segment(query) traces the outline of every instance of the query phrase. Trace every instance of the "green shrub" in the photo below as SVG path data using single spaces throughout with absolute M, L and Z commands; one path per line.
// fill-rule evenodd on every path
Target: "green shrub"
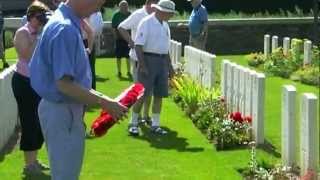
M 254 67 L 258 67 L 260 65 L 265 63 L 265 59 L 264 54 L 260 53 L 253 53 L 249 54 L 247 57 L 246 55 L 247 62 L 248 60 L 248 65 Z
M 316 66 L 320 66 L 320 46 L 313 46 L 312 51 L 312 62 L 311 60 L 312 65 Z
M 303 56 L 302 58 L 303 54 L 304 42 L 303 40 L 294 38 L 294 39 L 291 40 L 291 47 L 290 52 L 294 61 L 303 61 Z
M 319 67 L 317 66 L 308 66 L 303 68 L 302 68 L 295 72 L 291 77 L 292 80 L 300 81 L 305 84 L 312 85 L 320 86 L 320 76 Z
M 195 114 L 194 113 L 191 117 L 192 120 L 199 129 L 205 131 L 208 129 L 213 119 L 218 118 L 223 119 L 227 113 L 226 106 L 226 105 L 223 99 L 216 96 L 217 97 L 209 98 L 209 99 L 199 103 L 198 109 Z
M 264 65 L 264 68 L 266 72 L 273 75 L 278 76 L 285 78 L 289 78 L 291 74 L 302 66 L 302 61 L 299 59 L 294 58 L 290 52 L 288 55 L 284 55 L 283 52 L 282 48 L 278 48 L 275 52 L 271 53 L 271 54 L 267 59 Z M 294 52 L 297 53 L 298 51 Z

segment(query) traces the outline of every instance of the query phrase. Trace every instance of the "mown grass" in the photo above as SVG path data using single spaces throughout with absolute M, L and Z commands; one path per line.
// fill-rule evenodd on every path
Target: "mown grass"
M 226 151 L 216 151 L 212 144 L 207 141 L 205 137 L 194 127 L 192 123 L 176 105 L 170 98 L 165 100 L 161 118 L 163 126 L 168 130 L 169 134 L 163 137 L 157 137 L 151 134 L 148 127 L 142 127 L 143 134 L 136 138 L 128 136 L 127 130 L 128 120 L 126 119 L 119 125 L 117 125 L 110 130 L 107 135 L 101 138 L 86 140 L 86 152 L 80 179 L 87 180 L 115 180 L 124 180 L 147 179 L 156 180 L 160 179 L 171 180 L 184 179 L 201 180 L 206 179 L 221 180 L 233 180 L 242 179 L 236 169 L 245 167 L 248 163 L 250 158 L 250 151 L 247 149 L 238 149 Z M 265 125 L 266 140 L 276 148 L 259 149 L 257 153 L 258 160 L 266 162 L 270 164 L 275 164 L 280 162 L 279 154 L 281 147 L 281 121 L 280 117 L 281 91 L 282 84 L 294 84 L 298 89 L 298 94 L 302 92 L 308 92 L 319 93 L 319 89 L 279 78 L 273 77 L 268 77 L 266 82 Z M 98 77 L 98 82 L 97 86 L 98 90 L 112 97 L 116 96 L 131 83 L 125 79 L 119 80 L 116 76 L 116 67 L 114 59 L 109 59 L 103 58 L 98 60 L 96 66 Z M 23 165 L 23 157 L 17 146 L 13 152 L 0 161 L 0 171 L 1 179 L 6 180 L 31 179 L 29 177 L 22 177 L 21 172 Z M 243 55 L 237 56 L 218 56 L 216 63 L 217 70 L 219 71 L 221 60 L 227 58 L 240 64 L 247 65 Z M 94 118 L 100 113 L 98 109 L 92 108 L 86 113 L 85 120 L 89 127 Z M 48 162 L 45 147 L 40 150 L 40 159 L 44 162 Z M 6 57 L 14 59 L 16 56 L 14 50 L 9 50 Z M 48 172 L 45 173 L 48 175 L 32 178 L 44 180 L 49 179 Z

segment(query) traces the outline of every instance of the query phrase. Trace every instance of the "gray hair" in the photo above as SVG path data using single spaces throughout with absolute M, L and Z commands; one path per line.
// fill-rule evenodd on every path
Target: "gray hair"
M 119 2 L 119 7 L 123 5 L 128 5 L 128 2 L 125 0 L 123 0 Z

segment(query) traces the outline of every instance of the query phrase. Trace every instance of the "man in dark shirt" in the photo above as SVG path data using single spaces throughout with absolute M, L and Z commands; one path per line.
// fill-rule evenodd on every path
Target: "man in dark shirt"
M 115 47 L 115 53 L 117 60 L 118 77 L 120 77 L 122 76 L 121 71 L 121 58 L 126 58 L 127 66 L 127 74 L 129 78 L 132 78 L 132 76 L 130 72 L 129 51 L 130 49 L 127 42 L 125 41 L 119 33 L 118 29 L 117 29 L 120 23 L 130 16 L 131 13 L 130 13 L 128 9 L 128 5 L 127 1 L 124 0 L 119 3 L 119 10 L 116 12 L 114 14 L 112 18 L 112 27 L 114 31 L 114 35 L 116 40 Z

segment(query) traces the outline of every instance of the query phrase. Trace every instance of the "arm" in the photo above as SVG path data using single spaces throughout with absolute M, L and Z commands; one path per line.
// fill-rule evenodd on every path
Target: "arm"
M 130 48 L 134 48 L 134 43 L 128 31 L 123 28 L 119 26 L 118 25 L 118 30 L 123 39 L 127 41 L 130 47 Z
M 87 19 L 84 19 L 82 22 L 82 26 L 83 30 L 87 33 L 88 39 L 88 45 L 89 51 L 91 54 L 91 50 L 93 49 L 94 40 L 94 36 L 95 38 L 94 32 Z
M 170 80 L 172 78 L 173 78 L 175 71 L 174 73 L 174 68 L 173 68 L 171 59 L 169 53 L 167 56 L 168 69 L 169 75 Z
M 15 35 L 14 40 L 14 45 L 19 57 L 19 58 L 28 60 L 29 59 L 32 57 L 37 41 L 37 35 L 32 35 L 30 36 L 28 32 L 25 30 L 18 30 Z
M 109 113 L 113 117 L 117 120 L 124 116 L 128 109 L 121 105 L 117 102 L 102 94 L 94 90 L 89 91 L 83 88 L 79 85 L 74 82 L 70 76 L 64 76 L 59 80 L 57 82 L 57 86 L 59 90 L 60 91 L 67 96 L 72 98 L 81 103 L 91 105 L 97 105 L 101 106 L 101 108 Z
M 144 58 L 143 50 L 143 46 L 141 45 L 135 45 L 135 50 L 138 60 L 139 64 L 138 62 L 138 70 L 147 75 L 148 73 L 148 71 L 145 65 Z

